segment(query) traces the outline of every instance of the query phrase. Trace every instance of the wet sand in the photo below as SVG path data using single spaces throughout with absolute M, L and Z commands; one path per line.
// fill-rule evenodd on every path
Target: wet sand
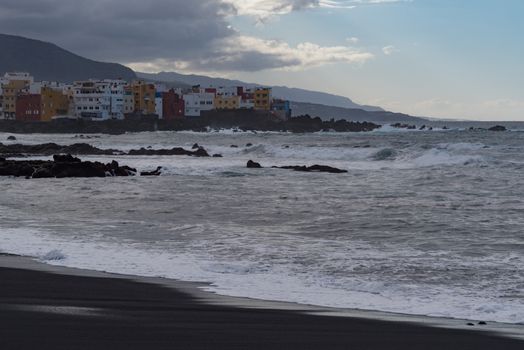
M 331 317 L 295 310 L 248 308 L 211 304 L 181 288 L 176 288 L 143 282 L 123 277 L 92 273 L 67 273 L 67 269 L 43 271 L 31 268 L 30 264 L 19 264 L 20 258 L 5 258 L 0 260 L 0 349 L 256 349 L 490 349 L 524 349 L 524 341 L 472 330 L 435 328 L 419 324 L 350 317 Z

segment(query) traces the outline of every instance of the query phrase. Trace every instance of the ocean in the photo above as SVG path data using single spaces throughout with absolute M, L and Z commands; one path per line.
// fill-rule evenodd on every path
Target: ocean
M 85 160 L 118 161 L 145 171 L 163 166 L 161 177 L 31 180 L 0 177 L 0 251 L 30 256 L 51 264 L 144 276 L 153 276 L 210 283 L 207 289 L 220 294 L 324 306 L 519 324 L 524 324 L 524 131 L 490 132 L 458 130 L 410 131 L 384 128 L 372 133 L 321 133 L 311 134 L 220 132 L 199 133 L 183 132 L 132 133 L 118 136 L 98 135 L 90 139 L 80 139 L 72 135 L 17 135 L 17 143 L 34 144 L 52 142 L 63 144 L 86 142 L 98 147 L 120 149 L 190 147 L 197 142 L 211 153 L 220 153 L 224 158 L 196 158 L 181 156 L 142 156 L 80 157 Z M 305 173 L 269 168 L 274 165 L 308 165 L 323 164 L 348 170 L 348 174 Z M 265 169 L 246 169 L 246 163 L 250 159 L 261 163 Z M 8 134 L 0 134 L 0 141 L 6 143 Z

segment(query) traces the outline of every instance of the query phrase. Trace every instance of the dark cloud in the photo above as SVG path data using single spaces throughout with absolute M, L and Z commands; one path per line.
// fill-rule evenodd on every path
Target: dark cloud
M 186 59 L 191 55 L 200 55 L 205 53 L 207 48 L 215 41 L 236 34 L 228 26 L 226 15 L 234 11 L 233 6 L 214 0 L 200 0 L 196 1 L 178 0 L 96 0 L 82 1 L 60 0 L 0 0 L 0 32 L 25 36 L 53 42 L 77 53 L 97 59 L 124 61 L 142 61 L 161 57 Z
M 130 0 L 91 0 L 85 1 L 63 0 L 0 0 L 0 32 L 24 36 L 51 42 L 88 58 L 132 64 L 139 69 L 149 64 L 152 70 L 166 68 L 194 71 L 256 71 L 265 69 L 302 67 L 323 64 L 324 60 L 319 53 L 326 53 L 325 63 L 361 60 L 343 48 L 330 48 L 306 51 L 291 47 L 284 43 L 265 41 L 243 36 L 230 27 L 228 20 L 235 14 L 254 16 L 284 13 L 320 5 L 318 0 Z

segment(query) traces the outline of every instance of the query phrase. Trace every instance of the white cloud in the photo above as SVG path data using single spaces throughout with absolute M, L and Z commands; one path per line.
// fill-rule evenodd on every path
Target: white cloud
M 359 43 L 360 39 L 356 37 L 351 37 L 346 39 L 347 42 L 354 45 Z
M 374 5 L 399 2 L 408 2 L 413 0 L 221 0 L 225 3 L 233 6 L 236 10 L 236 15 L 251 16 L 262 22 L 274 16 L 287 14 L 294 11 L 316 8 L 341 9 L 351 9 L 363 5 Z
M 391 45 L 390 45 L 382 48 L 383 53 L 388 56 L 394 54 L 392 53 L 398 52 L 398 51 L 395 46 Z
M 296 71 L 335 63 L 356 64 L 362 64 L 374 58 L 373 54 L 348 46 L 322 46 L 308 42 L 301 43 L 295 46 L 279 40 L 266 40 L 249 36 L 238 35 L 234 37 L 230 37 L 216 43 L 215 52 L 208 57 L 189 61 L 176 61 L 159 59 L 148 62 L 136 62 L 128 64 L 131 68 L 141 71 L 155 72 L 169 70 L 198 72 L 203 73 L 211 71 L 253 71 L 270 69 L 275 70 L 292 70 Z

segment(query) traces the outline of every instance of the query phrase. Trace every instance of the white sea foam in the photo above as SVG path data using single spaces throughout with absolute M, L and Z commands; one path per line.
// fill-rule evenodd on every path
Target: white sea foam
M 163 245 L 155 246 L 136 243 L 118 243 L 107 241 L 95 241 L 77 237 L 67 239 L 36 230 L 14 229 L 5 229 L 0 232 L 0 250 L 9 253 L 33 256 L 51 264 L 125 274 L 162 277 L 194 281 L 206 281 L 212 283 L 208 290 L 227 295 L 335 307 L 377 310 L 389 312 L 514 323 L 524 322 L 524 305 L 520 299 L 502 298 L 496 295 L 487 295 L 487 290 L 476 293 L 458 288 L 409 283 L 392 283 L 387 281 L 371 280 L 364 276 L 357 276 L 341 279 L 331 276 L 298 270 L 292 260 L 298 257 L 292 242 L 287 242 L 285 237 L 277 237 L 264 246 L 254 246 L 252 251 L 270 255 L 272 251 L 289 249 L 288 257 L 275 262 L 253 260 L 258 255 L 230 260 L 213 255 L 212 249 L 202 250 L 185 250 Z M 320 248 L 334 260 L 345 256 L 348 247 L 341 247 L 334 241 L 313 240 L 301 249 Z M 371 263 L 389 253 L 371 250 L 365 245 L 356 245 L 349 254 L 359 255 L 357 261 Z M 59 252 L 60 259 L 44 259 L 50 250 Z

